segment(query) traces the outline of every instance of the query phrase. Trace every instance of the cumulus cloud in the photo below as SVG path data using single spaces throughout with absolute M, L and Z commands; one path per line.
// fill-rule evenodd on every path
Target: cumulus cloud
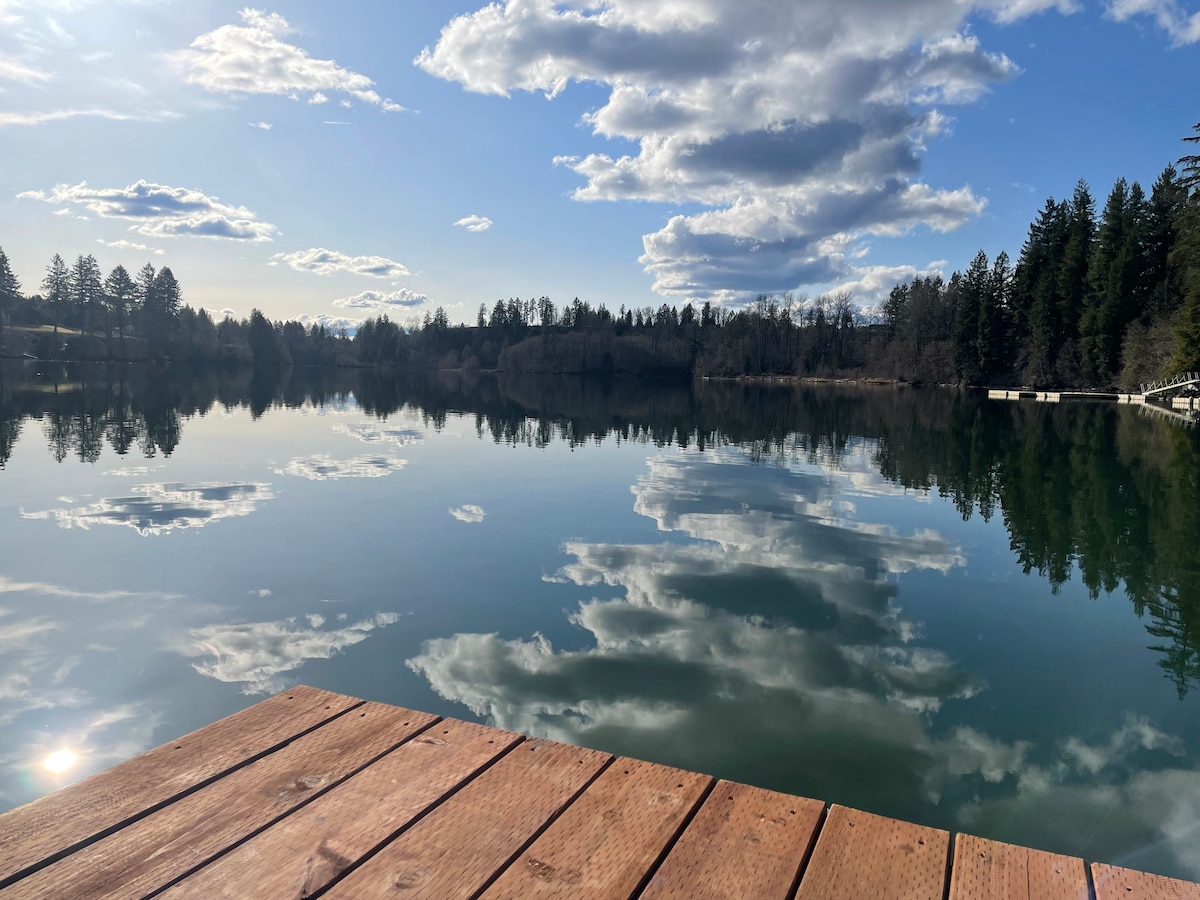
M 1116 21 L 1123 22 L 1141 16 L 1151 18 L 1157 26 L 1167 34 L 1173 46 L 1178 47 L 1200 42 L 1200 11 L 1189 14 L 1181 6 L 1177 0 L 1111 0 L 1107 7 L 1107 14 Z
M 102 218 L 119 219 L 136 222 L 129 230 L 151 237 L 192 236 L 260 242 L 270 241 L 277 232 L 275 225 L 261 221 L 247 208 L 228 205 L 195 189 L 173 187 L 142 181 L 124 188 L 92 188 L 85 181 L 75 185 L 58 184 L 49 192 L 37 190 L 19 193 L 18 198 L 39 200 L 65 208 L 81 207 Z
M 22 518 L 56 521 L 64 529 L 77 528 L 87 529 L 97 525 L 123 526 L 132 528 L 143 536 L 160 536 L 176 530 L 203 527 L 219 520 L 250 515 L 263 503 L 275 497 L 270 485 L 261 483 L 139 484 L 131 488 L 132 496 L 103 499 L 87 506 L 28 512 L 21 510 Z
M 374 478 L 386 476 L 405 467 L 408 460 L 395 457 L 373 456 L 362 456 L 344 460 L 337 460 L 327 454 L 320 454 L 312 457 L 297 458 L 290 461 L 283 467 L 275 469 L 276 474 L 294 476 L 316 481 L 349 478 Z
M 428 299 L 427 295 L 406 289 L 401 289 L 391 292 L 383 292 L 372 290 L 367 290 L 355 295 L 334 300 L 332 305 L 342 308 L 378 311 L 384 311 L 392 307 L 414 307 L 425 303 Z
M 226 25 L 196 38 L 188 49 L 176 53 L 173 57 L 185 80 L 210 92 L 227 94 L 292 96 L 308 94 L 310 103 L 322 103 L 328 100 L 327 92 L 341 92 L 388 112 L 401 111 L 403 107 L 377 94 L 372 80 L 365 75 L 339 66 L 333 61 L 313 58 L 303 49 L 281 39 L 295 31 L 281 15 L 248 8 L 240 11 L 242 25 Z
M 273 123 L 262 121 L 255 122 L 250 122 L 249 126 L 261 130 L 268 131 L 273 128 Z
M 415 61 L 428 72 L 478 92 L 508 95 L 514 90 L 539 91 L 556 98 L 572 82 L 591 82 L 608 90 L 607 101 L 582 119 L 599 136 L 637 142 L 635 155 L 562 155 L 555 159 L 584 179 L 574 196 L 583 201 L 645 200 L 707 207 L 702 212 L 673 216 L 661 230 L 644 236 L 642 261 L 659 293 L 699 299 L 736 299 L 755 293 L 848 279 L 847 245 L 870 235 L 895 235 L 919 226 L 948 231 L 979 215 L 985 202 L 968 187 L 936 188 L 920 182 L 921 156 L 927 141 L 943 132 L 947 121 L 938 106 L 972 102 L 992 86 L 1017 76 L 1019 67 L 1004 54 L 988 51 L 970 31 L 970 16 L 983 13 L 1004 24 L 1045 10 L 1074 11 L 1074 0 L 905 0 L 887 4 L 858 0 L 834 4 L 751 3 L 720 0 L 696 5 L 647 3 L 643 0 L 595 0 L 566 4 L 506 0 L 453 19 Z
M 316 315 L 308 314 L 302 314 L 298 320 L 304 327 L 321 326 L 332 331 L 345 331 L 347 335 L 353 336 L 362 321 L 361 319 L 320 314 Z
M 849 273 L 849 280 L 840 282 L 831 290 L 830 294 L 847 293 L 868 314 L 876 312 L 887 298 L 892 288 L 899 283 L 911 282 L 915 278 L 942 277 L 946 260 L 931 262 L 922 268 L 910 265 L 888 266 L 871 266 L 853 267 Z
M 453 223 L 455 226 L 462 227 L 471 232 L 482 232 L 488 230 L 493 224 L 492 220 L 486 217 L 475 215 L 471 215 L 461 218 Z
M 460 507 L 452 508 L 449 511 L 450 515 L 457 520 L 469 524 L 477 524 L 483 522 L 486 516 L 485 510 L 481 506 L 468 504 Z
M 369 276 L 379 278 L 394 278 L 410 274 L 409 270 L 400 263 L 385 257 L 364 255 L 352 256 L 336 251 L 318 247 L 289 253 L 277 253 L 271 257 L 271 265 L 283 263 L 298 271 L 311 272 L 318 275 L 352 274 Z
M 280 677 L 313 659 L 327 659 L 346 648 L 364 641 L 375 630 L 394 624 L 400 617 L 394 613 L 380 613 L 372 617 L 340 628 L 320 630 L 325 620 L 318 615 L 308 617 L 309 628 L 302 627 L 292 620 L 236 624 L 219 624 L 193 629 L 181 651 L 187 656 L 209 658 L 192 665 L 198 673 L 223 682 L 241 684 L 244 694 L 274 693 L 286 687 Z

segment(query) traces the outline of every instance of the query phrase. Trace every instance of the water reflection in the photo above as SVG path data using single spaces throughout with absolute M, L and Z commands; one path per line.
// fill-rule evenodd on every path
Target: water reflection
M 222 519 L 246 516 L 254 512 L 261 503 L 273 499 L 274 495 L 270 485 L 265 483 L 212 483 L 202 484 L 168 483 L 152 483 L 132 486 L 132 496 L 102 499 L 86 506 L 27 512 L 21 509 L 22 518 L 56 521 L 59 527 L 88 529 L 94 525 L 128 526 L 143 536 L 158 536 L 180 529 L 200 528 Z
M 899 604 L 896 575 L 919 572 L 942 576 L 966 564 L 962 549 L 935 532 L 865 520 L 846 496 L 886 498 L 893 492 L 863 465 L 871 450 L 851 443 L 833 472 L 817 466 L 755 466 L 741 450 L 657 455 L 633 489 L 635 510 L 656 522 L 665 540 L 643 544 L 566 543 L 570 560 L 548 581 L 612 594 L 582 601 L 567 618 L 588 638 L 579 646 L 557 647 L 542 634 L 512 639 L 493 633 L 461 633 L 428 641 L 408 663 L 437 693 L 501 727 L 664 762 L 912 819 L 1074 853 L 1121 847 L 1127 863 L 1200 875 L 1200 774 L 1191 767 L 1182 738 L 1165 732 L 1147 717 L 1127 713 L 1108 734 L 1002 739 L 963 722 L 966 707 L 987 701 L 987 681 L 924 639 L 924 629 Z
M 307 628 L 295 619 L 238 624 L 215 624 L 191 630 L 182 651 L 186 656 L 207 658 L 193 664 L 195 671 L 219 681 L 240 684 L 244 694 L 268 694 L 283 690 L 288 684 L 280 677 L 313 659 L 327 659 L 346 648 L 362 642 L 375 630 L 396 623 L 400 617 L 394 613 L 379 613 L 372 617 L 345 626 L 325 629 L 326 618 L 318 613 L 305 616 Z
M 285 465 L 274 470 L 276 474 L 293 476 L 315 481 L 322 481 L 346 478 L 375 478 L 387 476 L 407 466 L 407 460 L 395 457 L 373 456 L 361 456 L 350 459 L 338 460 L 327 454 L 321 454 L 316 456 L 292 459 Z

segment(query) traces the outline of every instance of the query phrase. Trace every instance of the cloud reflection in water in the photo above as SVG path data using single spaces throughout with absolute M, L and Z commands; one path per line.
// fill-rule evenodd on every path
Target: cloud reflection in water
M 261 503 L 275 498 L 269 483 L 214 483 L 156 483 L 136 485 L 131 488 L 132 496 L 104 499 L 86 506 L 29 512 L 21 511 L 22 518 L 56 521 L 60 527 L 88 529 L 94 525 L 128 526 L 143 536 L 158 536 L 175 530 L 202 527 L 222 519 L 251 515 Z
M 893 527 L 855 518 L 857 507 L 844 497 L 888 497 L 863 470 L 837 472 L 744 464 L 737 450 L 656 455 L 633 489 L 636 510 L 674 538 L 649 544 L 566 543 L 564 550 L 571 559 L 548 581 L 617 592 L 581 602 L 568 620 L 591 639 L 581 648 L 557 648 L 540 633 L 525 639 L 470 633 L 428 641 L 407 664 L 443 696 L 502 727 L 663 762 L 914 819 L 936 822 L 1083 854 L 1089 847 L 1061 847 L 1065 833 L 1097 847 L 1145 846 L 1200 877 L 1200 775 L 1177 767 L 1183 744 L 1144 719 L 1129 718 L 1108 737 L 1088 742 L 1068 735 L 1057 741 L 999 740 L 966 725 L 935 727 L 947 704 L 975 697 L 987 684 L 942 651 L 922 643 L 923 628 L 897 605 L 897 574 L 919 571 L 947 573 L 966 563 L 961 550 L 933 531 L 899 532 Z

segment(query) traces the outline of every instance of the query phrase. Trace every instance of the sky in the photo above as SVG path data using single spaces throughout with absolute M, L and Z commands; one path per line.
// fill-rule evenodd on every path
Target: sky
M 51 255 L 95 254 L 103 269 L 171 266 L 189 304 L 242 317 L 258 307 L 270 318 L 349 324 L 380 313 L 405 323 L 443 305 L 452 321 L 473 321 L 479 306 L 515 296 L 633 307 L 708 301 L 736 306 L 760 293 L 846 291 L 870 308 L 899 280 L 964 268 L 979 249 L 1017 256 L 1030 222 L 1047 197 L 1068 197 L 1079 178 L 1088 180 L 1099 207 L 1118 176 L 1149 184 L 1188 147 L 1180 142 L 1200 118 L 1200 3 L 1195 0 L 672 0 L 410 0 L 394 2 L 283 0 L 259 9 L 213 0 L 0 0 L 0 242 L 27 294 L 37 291 Z

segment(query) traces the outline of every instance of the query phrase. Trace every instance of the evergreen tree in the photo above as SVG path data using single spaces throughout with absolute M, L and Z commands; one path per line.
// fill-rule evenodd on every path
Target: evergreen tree
M 1070 227 L 1070 204 L 1048 198 L 1038 218 L 1031 226 L 1014 274 L 1012 306 L 1014 325 L 1020 337 L 1020 366 L 1023 380 L 1034 385 L 1050 384 L 1054 381 L 1061 351 L 1070 329 L 1063 320 L 1064 303 L 1059 290 L 1059 274 L 1062 268 Z
M 12 271 L 8 258 L 2 248 L 0 248 L 0 343 L 2 343 L 5 318 L 6 314 L 10 314 L 12 309 L 21 298 L 21 287 L 19 281 Z
M 1174 166 L 1167 166 L 1154 184 L 1146 210 L 1142 233 L 1142 275 L 1145 285 L 1146 315 L 1164 319 L 1173 314 L 1178 307 L 1182 294 L 1179 270 L 1170 264 L 1170 254 L 1178 239 L 1181 219 L 1186 204 L 1187 192 L 1180 182 Z
M 96 259 L 92 254 L 78 256 L 70 272 L 70 306 L 81 329 L 85 334 L 90 332 L 95 324 L 103 317 L 103 275 Z
M 181 290 L 169 267 L 163 267 L 153 278 L 152 283 L 145 293 L 141 309 L 144 335 L 152 347 L 164 353 L 168 352 L 177 332 L 179 314 L 182 303 Z M 139 275 L 139 288 L 142 288 L 142 279 L 153 269 L 147 264 Z
M 1182 157 L 1177 161 L 1182 171 L 1181 183 L 1186 190 L 1192 190 L 1200 187 L 1200 154 L 1190 154 Z M 1200 143 L 1200 122 L 1194 126 L 1195 135 L 1182 138 L 1185 143 Z
M 989 287 L 990 265 L 986 253 L 981 249 L 976 255 L 962 280 L 957 297 L 953 334 L 956 370 L 961 381 L 968 384 L 978 384 L 983 374 L 980 367 L 979 337 L 980 333 L 980 312 L 986 301 L 985 297 Z
M 989 380 L 1002 372 L 1011 361 L 1008 346 L 1008 317 L 1012 286 L 1012 271 L 1007 253 L 1001 251 L 997 256 L 988 277 L 985 290 L 981 298 L 978 317 L 978 367 L 984 379 Z
M 1125 329 L 1144 305 L 1145 291 L 1142 283 L 1140 233 L 1145 204 L 1144 194 L 1137 182 L 1130 188 L 1123 178 L 1117 181 L 1105 204 L 1091 266 L 1091 285 L 1081 326 L 1081 354 L 1085 375 L 1092 386 L 1110 385 L 1118 370 L 1119 352 Z
M 48 266 L 42 285 L 44 296 L 51 308 L 55 335 L 63 322 L 64 316 L 70 297 L 70 272 L 64 259 L 56 252 Z
M 137 295 L 137 286 L 124 267 L 118 264 L 109 275 L 104 282 L 104 298 L 109 313 L 110 333 L 113 328 L 124 346 L 126 332 Z

